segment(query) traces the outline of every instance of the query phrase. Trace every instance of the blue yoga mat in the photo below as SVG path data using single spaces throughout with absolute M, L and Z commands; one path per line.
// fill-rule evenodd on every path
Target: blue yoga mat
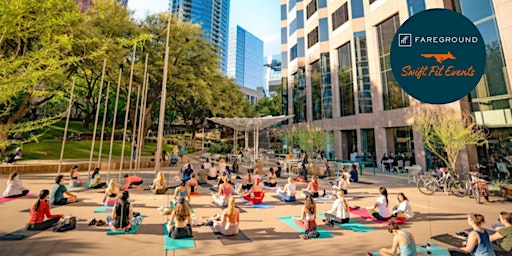
M 375 230 L 372 228 L 357 222 L 350 220 L 349 223 L 347 223 L 343 224 L 334 222 L 334 224 L 345 229 L 347 229 L 351 230 L 355 232 L 367 232 Z M 325 219 L 325 217 L 324 213 L 319 213 L 318 216 L 319 217 L 323 219 Z
M 263 202 L 259 204 L 253 204 L 243 198 L 239 198 L 241 202 L 242 202 L 253 207 L 254 208 L 263 209 L 274 208 L 274 206 L 268 204 Z
M 112 212 L 113 208 L 113 206 L 105 207 L 107 206 L 102 206 L 98 208 L 93 211 L 95 213 L 108 213 Z
M 429 242 L 431 248 L 430 251 L 432 254 L 430 255 L 441 256 L 450 256 L 450 255 L 449 251 L 445 248 L 439 246 L 431 242 Z M 417 246 L 417 251 L 418 251 L 425 254 L 427 253 L 427 251 L 423 246 L 426 244 L 422 244 L 422 245 Z
M 131 234 L 135 234 L 142 223 L 143 219 L 144 219 L 144 215 L 140 214 L 141 218 L 139 224 L 137 225 L 132 226 L 131 230 L 127 232 L 123 231 L 125 230 L 111 231 L 112 230 L 107 231 L 107 235 L 114 235 Z
M 193 236 L 192 238 L 174 239 L 170 237 L 169 237 L 166 223 L 163 224 L 164 234 L 164 249 L 167 250 L 174 250 L 181 249 L 192 248 L 196 247 Z
M 285 216 L 283 217 L 278 217 L 279 220 L 294 228 L 296 230 L 302 233 L 303 234 L 305 234 L 305 231 L 295 224 L 293 219 L 297 217 L 289 216 Z M 313 238 L 316 239 L 325 238 L 329 238 L 333 237 L 333 234 L 319 227 L 317 227 L 317 230 L 320 234 L 321 235 L 317 238 Z

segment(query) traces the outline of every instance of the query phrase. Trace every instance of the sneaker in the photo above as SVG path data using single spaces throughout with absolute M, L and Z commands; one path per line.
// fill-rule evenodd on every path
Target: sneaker
M 96 226 L 102 226 L 106 224 L 103 220 L 99 220 L 98 222 L 97 220 Z
M 96 225 L 97 221 L 98 220 L 94 219 L 90 221 L 88 225 L 89 226 L 91 226 Z

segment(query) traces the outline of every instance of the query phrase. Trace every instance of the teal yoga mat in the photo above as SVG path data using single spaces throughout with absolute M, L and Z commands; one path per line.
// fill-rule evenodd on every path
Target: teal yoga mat
M 253 208 L 262 209 L 274 208 L 274 206 L 268 204 L 263 202 L 259 204 L 253 204 L 243 198 L 239 198 L 241 202 L 246 203 L 244 204 L 249 205 L 253 207 Z
M 170 201 L 169 206 L 172 212 L 172 209 L 173 211 L 175 207 L 175 203 L 172 201 Z M 189 205 L 190 211 L 193 215 L 195 212 L 193 208 L 192 208 L 190 204 Z
M 195 242 L 193 237 L 190 238 L 176 239 L 169 237 L 166 223 L 163 224 L 164 234 L 164 249 L 167 250 L 174 250 L 181 249 L 192 248 L 196 247 Z
M 279 220 L 294 228 L 296 230 L 302 233 L 303 234 L 305 234 L 305 231 L 303 230 L 295 224 L 293 219 L 296 218 L 293 216 L 285 216 L 281 217 L 278 217 Z M 316 239 L 325 238 L 329 238 L 333 237 L 333 234 L 319 227 L 317 227 L 317 230 L 320 234 L 321 235 L 317 238 L 313 238 Z
M 131 230 L 127 232 L 123 231 L 125 230 L 111 231 L 112 230 L 107 231 L 107 235 L 114 235 L 131 234 L 135 234 L 142 223 L 143 219 L 144 219 L 144 215 L 141 214 L 141 219 L 138 225 L 132 226 Z
M 352 220 L 350 220 L 349 223 L 343 224 L 334 222 L 336 223 L 334 224 L 345 229 L 347 229 L 351 230 L 355 232 L 367 232 L 375 230 L 372 228 L 357 222 Z M 319 217 L 323 219 L 325 219 L 325 217 L 324 213 L 319 213 L 318 216 Z
M 440 256 L 450 256 L 450 255 L 449 251 L 445 248 L 439 246 L 431 242 L 429 242 L 431 249 L 430 248 L 431 255 Z M 417 251 L 418 251 L 425 254 L 427 253 L 427 251 L 424 246 L 427 244 L 423 244 L 418 246 L 417 247 Z
M 110 207 L 104 206 L 102 206 L 98 208 L 93 211 L 95 213 L 108 213 L 112 212 L 113 208 L 113 206 L 108 206 Z

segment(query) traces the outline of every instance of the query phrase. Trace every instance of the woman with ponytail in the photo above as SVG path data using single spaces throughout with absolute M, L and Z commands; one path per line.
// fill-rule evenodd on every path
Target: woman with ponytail
M 14 198 L 24 196 L 28 194 L 29 190 L 24 187 L 23 186 L 21 181 L 19 178 L 19 174 L 16 172 L 12 172 L 9 176 L 9 180 L 7 181 L 7 185 L 6 189 L 3 194 L 4 197 L 9 198 Z
M 123 191 L 119 202 L 117 202 L 112 212 L 111 216 L 107 216 L 107 221 L 112 231 L 124 229 L 127 231 L 131 229 L 132 224 L 130 221 L 133 215 L 133 210 L 128 200 L 129 198 L 129 194 L 127 190 Z
M 379 187 L 379 192 L 381 195 L 376 201 L 374 206 L 369 208 L 368 211 L 369 213 L 378 220 L 386 221 L 390 219 L 391 218 L 391 214 L 388 208 L 388 202 L 389 204 L 387 188 L 383 187 Z
M 53 214 L 53 216 L 50 212 L 50 206 L 48 200 L 50 194 L 49 190 L 44 189 L 40 191 L 39 195 L 39 199 L 31 206 L 30 213 L 29 222 L 27 225 L 27 230 L 44 230 L 49 228 L 58 222 L 60 218 L 64 218 L 62 214 Z M 44 221 L 45 214 L 48 220 Z
M 235 202 L 234 198 L 230 198 L 228 203 L 228 207 L 223 211 L 222 215 L 217 214 L 212 218 L 213 226 L 217 231 L 226 236 L 238 234 L 239 230 L 239 209 L 235 207 Z

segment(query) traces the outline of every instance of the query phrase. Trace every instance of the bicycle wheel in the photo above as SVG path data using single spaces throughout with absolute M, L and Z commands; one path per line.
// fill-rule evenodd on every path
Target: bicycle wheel
M 481 200 L 479 190 L 477 186 L 474 186 L 472 190 L 472 194 L 474 195 L 475 200 L 479 205 L 481 202 Z
M 451 180 L 448 185 L 450 192 L 454 195 L 458 197 L 464 197 L 465 193 L 466 195 L 466 190 L 464 182 L 463 184 L 460 180 Z
M 426 195 L 431 195 L 435 193 L 437 186 L 435 180 L 431 178 L 420 178 L 417 184 L 417 186 L 420 192 Z

